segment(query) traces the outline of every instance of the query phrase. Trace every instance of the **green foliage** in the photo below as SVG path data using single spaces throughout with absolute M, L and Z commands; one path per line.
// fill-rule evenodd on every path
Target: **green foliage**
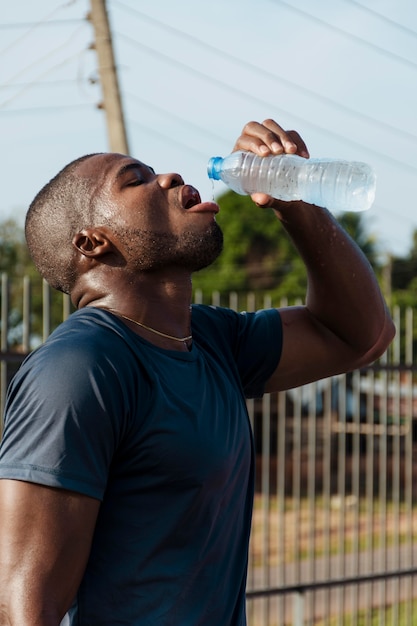
M 29 267 L 33 268 L 25 242 L 23 229 L 12 218 L 3 222 L 0 229 L 0 271 L 5 272 L 11 277 L 22 276 Z
M 417 230 L 415 230 L 413 236 L 413 244 L 407 256 L 403 257 L 393 257 L 391 264 L 392 288 L 394 292 L 400 291 L 403 292 L 406 290 L 411 291 L 416 295 L 416 288 L 415 279 L 417 276 Z
M 346 212 L 337 216 L 337 220 L 356 243 L 365 255 L 373 268 L 376 272 L 381 268 L 378 260 L 378 252 L 375 240 L 365 230 L 361 213 Z
M 25 280 L 30 279 L 30 306 L 31 316 L 30 320 L 32 341 L 34 345 L 42 335 L 43 321 L 43 311 L 46 304 L 44 298 L 45 294 L 43 282 L 31 259 L 26 245 L 23 228 L 14 219 L 9 219 L 0 224 L 0 273 L 7 275 L 8 281 L 6 293 L 1 291 L 1 302 L 6 297 L 8 302 L 8 341 L 10 346 L 18 346 L 22 343 L 23 331 L 22 327 L 24 302 Z M 47 293 L 50 297 L 50 308 L 51 330 L 63 320 L 63 295 L 49 288 Z
M 212 266 L 194 275 L 193 283 L 195 288 L 207 293 L 217 290 L 221 293 L 232 291 L 239 293 L 254 291 L 258 294 L 269 294 L 275 302 L 287 297 L 290 302 L 305 297 L 307 283 L 306 272 L 304 265 L 281 225 L 271 210 L 258 208 L 248 196 L 241 196 L 229 190 L 217 200 L 221 208 L 217 221 L 224 231 L 225 245 L 223 253 Z M 364 252 L 374 269 L 378 270 L 377 252 L 375 242 L 365 231 L 360 213 L 344 213 L 338 220 Z
M 258 208 L 248 196 L 241 196 L 229 191 L 218 199 L 221 210 L 218 217 L 218 222 L 224 232 L 225 242 L 223 253 L 212 266 L 194 275 L 193 282 L 195 288 L 208 292 L 215 290 L 222 292 L 235 291 L 239 293 L 250 291 L 269 293 L 278 297 L 285 294 L 285 285 L 291 282 L 291 289 L 301 296 L 305 293 L 306 277 L 303 266 L 298 262 L 292 246 L 280 223 L 274 216 L 271 210 Z

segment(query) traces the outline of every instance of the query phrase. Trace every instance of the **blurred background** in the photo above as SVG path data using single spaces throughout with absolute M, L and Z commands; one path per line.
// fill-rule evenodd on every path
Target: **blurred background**
M 245 122 L 273 117 L 285 128 L 296 128 L 305 139 L 313 156 L 327 156 L 366 161 L 375 167 L 378 178 L 376 203 L 364 216 L 366 228 L 375 240 L 381 257 L 406 254 L 410 248 L 417 218 L 414 184 L 417 172 L 417 6 L 413 0 L 322 0 L 212 0 L 209 4 L 188 0 L 154 0 L 150 4 L 130 0 L 106 0 L 129 150 L 131 154 L 152 165 L 158 171 L 179 171 L 187 181 L 199 188 L 204 199 L 225 191 L 221 182 L 214 185 L 206 178 L 206 161 L 213 155 L 229 153 Z M 98 59 L 88 0 L 24 0 L 14 3 L 0 0 L 0 132 L 2 152 L 0 219 L 11 217 L 21 220 L 33 196 L 64 164 L 85 153 L 109 150 Z

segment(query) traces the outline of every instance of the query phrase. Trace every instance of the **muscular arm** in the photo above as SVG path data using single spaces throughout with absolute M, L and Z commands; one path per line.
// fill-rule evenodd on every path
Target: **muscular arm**
M 307 268 L 308 284 L 305 306 L 281 309 L 284 332 L 282 356 L 278 367 L 266 386 L 266 391 L 274 391 L 293 387 L 328 376 L 352 370 L 372 362 L 384 352 L 395 334 L 395 330 L 374 274 L 367 260 L 358 247 L 327 210 L 301 202 L 284 202 L 276 200 L 264 194 L 253 194 L 252 198 L 259 206 L 272 208 L 286 230 Z M 235 149 L 251 150 L 261 156 L 269 154 L 294 153 L 307 157 L 308 151 L 301 137 L 294 131 L 285 131 L 272 120 L 267 120 L 262 124 L 252 122 L 246 126 L 236 144 Z
M 283 326 L 283 349 L 281 362 L 268 385 L 268 390 L 278 390 L 300 385 L 310 381 L 358 368 L 372 362 L 384 352 L 394 335 L 395 330 L 373 272 L 367 260 L 352 240 L 325 210 L 299 203 L 299 205 L 279 211 L 279 215 L 306 265 L 308 278 L 308 287 L 305 306 L 289 308 L 281 310 Z
M 98 500 L 76 493 L 20 481 L 1 479 L 0 484 L 0 626 L 57 626 L 70 606 L 78 588 L 87 562 L 96 520 L 100 504 Z

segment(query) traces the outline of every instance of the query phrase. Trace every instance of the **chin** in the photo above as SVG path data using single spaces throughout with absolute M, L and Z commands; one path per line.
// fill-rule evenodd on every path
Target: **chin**
M 216 260 L 223 250 L 223 233 L 216 223 L 209 234 L 210 235 L 203 238 L 199 237 L 198 241 L 194 241 L 192 246 L 188 248 L 187 253 L 188 261 L 187 266 L 194 272 L 199 271 L 211 265 Z

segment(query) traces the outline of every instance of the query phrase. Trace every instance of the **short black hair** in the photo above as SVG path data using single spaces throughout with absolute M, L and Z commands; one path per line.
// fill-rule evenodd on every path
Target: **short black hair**
M 74 261 L 75 250 L 72 245 L 73 236 L 85 227 L 93 225 L 94 215 L 93 189 L 94 183 L 87 178 L 78 177 L 75 172 L 82 162 L 99 153 L 85 155 L 74 160 L 68 164 L 40 190 L 30 205 L 26 216 L 25 227 L 26 241 L 32 258 L 41 276 L 54 288 L 66 293 L 71 293 L 76 279 Z

